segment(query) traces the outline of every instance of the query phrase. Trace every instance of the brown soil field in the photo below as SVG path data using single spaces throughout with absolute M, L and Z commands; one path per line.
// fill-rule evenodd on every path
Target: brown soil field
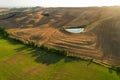
M 40 8 L 35 10 L 31 10 L 22 12 L 15 12 L 3 15 L 0 15 L 0 26 L 3 26 L 7 28 L 9 33 L 13 37 L 21 40 L 27 43 L 28 42 L 34 42 L 38 44 L 38 45 L 42 45 L 43 44 L 52 47 L 61 48 L 59 49 L 64 49 L 73 54 L 92 58 L 98 60 L 100 60 L 106 63 L 118 65 L 120 65 L 120 7 L 118 6 L 115 6 L 111 7 L 93 7 L 73 8 Z M 85 25 L 85 29 L 83 32 L 79 33 L 72 33 L 65 31 L 65 28 L 74 27 L 80 27 L 82 26 Z

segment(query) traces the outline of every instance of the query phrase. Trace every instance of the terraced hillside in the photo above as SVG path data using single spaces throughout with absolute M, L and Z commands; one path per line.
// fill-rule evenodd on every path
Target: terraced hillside
M 61 48 L 66 50 L 74 54 L 87 57 L 90 57 L 96 60 L 100 60 L 106 63 L 114 64 L 118 65 L 120 64 L 119 60 L 120 60 L 120 35 L 120 7 L 88 7 L 90 8 L 84 7 L 86 8 L 41 8 L 33 10 L 28 10 L 21 12 L 15 12 L 8 14 L 0 16 L 0 25 L 5 27 L 8 28 L 8 32 L 10 33 L 12 37 L 19 39 L 25 42 L 26 43 L 30 42 L 34 42 L 38 44 L 39 45 L 44 44 L 53 47 Z M 74 27 L 83 27 L 83 25 L 85 29 L 83 32 L 74 34 L 74 33 L 67 32 L 65 29 L 67 28 Z

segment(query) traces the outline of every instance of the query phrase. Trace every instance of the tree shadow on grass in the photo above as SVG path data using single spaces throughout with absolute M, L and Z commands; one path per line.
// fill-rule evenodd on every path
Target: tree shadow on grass
M 39 63 L 46 64 L 47 65 L 54 64 L 58 62 L 63 59 L 64 59 L 65 62 L 77 61 L 81 59 L 79 59 L 66 56 L 63 56 L 49 52 L 44 51 L 40 50 L 36 50 L 32 52 L 31 51 L 32 57 L 36 57 L 35 61 Z
M 110 68 L 108 68 L 109 73 L 113 73 L 113 70 Z
M 56 53 L 54 53 L 40 49 L 41 48 L 34 48 L 36 47 L 31 48 L 30 46 L 22 46 L 24 47 L 17 48 L 16 51 L 21 52 L 19 51 L 26 50 L 27 50 L 32 57 L 34 57 L 35 60 L 34 61 L 38 63 L 46 64 L 47 65 L 54 64 L 58 62 L 63 59 L 64 59 L 64 62 L 79 61 L 82 59 L 76 57 L 66 56 L 60 55 Z
M 37 50 L 33 50 L 30 54 L 33 56 L 31 57 L 35 57 L 35 60 L 36 62 L 48 65 L 57 63 L 58 62 L 62 59 L 65 58 L 56 54 L 53 54 L 49 52 L 43 51 L 45 50 L 35 49 Z
M 35 60 L 36 62 L 48 65 L 57 63 L 58 62 L 63 59 L 64 59 L 65 62 L 77 61 L 80 60 L 80 59 L 72 57 L 65 56 L 59 55 L 59 54 L 46 51 L 39 49 L 37 49 L 35 50 L 30 53 L 32 56 L 32 57 L 36 57 Z
M 115 70 L 116 73 L 120 80 L 120 70 Z
M 120 78 L 120 71 L 116 71 L 111 68 L 108 68 L 109 73 L 111 73 L 112 74 L 114 70 L 119 78 Z
M 81 61 L 82 59 L 78 57 L 74 56 L 66 56 L 64 60 L 66 61 L 64 62 L 68 62 L 77 61 Z
M 117 71 L 116 73 L 119 78 L 120 78 L 120 70 L 119 72 Z

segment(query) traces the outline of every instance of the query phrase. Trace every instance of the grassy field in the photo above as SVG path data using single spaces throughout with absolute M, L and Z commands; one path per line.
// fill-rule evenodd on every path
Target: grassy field
M 39 49 L 35 49 L 30 47 L 16 42 L 12 40 L 7 40 L 1 37 L 0 38 L 0 80 L 120 80 L 120 79 L 119 75 L 115 72 L 104 67 L 93 63 L 89 64 L 89 62 L 78 59 L 74 59 L 69 57 L 62 57 L 62 56 L 50 53 L 47 52 Z

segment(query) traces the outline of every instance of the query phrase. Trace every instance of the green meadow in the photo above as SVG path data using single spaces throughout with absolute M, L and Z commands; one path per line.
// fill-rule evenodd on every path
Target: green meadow
M 120 80 L 120 74 L 119 76 L 116 72 L 109 69 L 103 66 L 93 63 L 89 64 L 89 62 L 77 58 L 65 57 L 55 54 L 53 54 L 50 52 L 45 51 L 38 48 L 33 48 L 31 47 L 15 41 L 13 40 L 6 39 L 2 37 L 0 37 L 0 80 Z

